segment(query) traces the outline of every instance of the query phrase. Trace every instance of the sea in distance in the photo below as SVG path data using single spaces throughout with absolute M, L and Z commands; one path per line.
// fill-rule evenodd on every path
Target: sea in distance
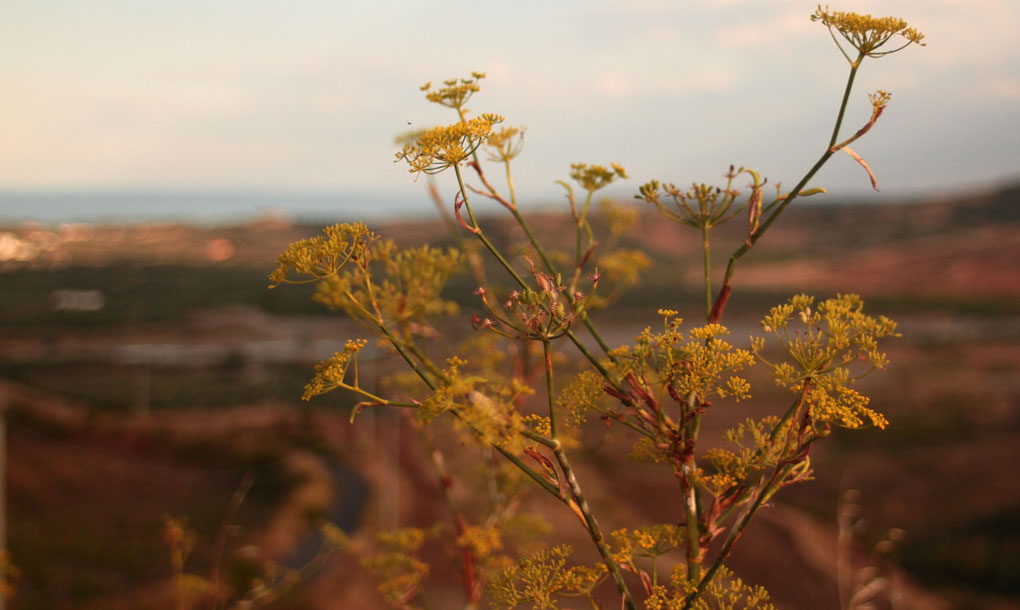
M 206 225 L 223 225 L 240 224 L 270 218 L 310 224 L 328 224 L 360 220 L 370 223 L 435 219 L 437 212 L 423 185 L 414 185 L 402 192 L 386 193 L 366 193 L 337 191 L 307 192 L 255 190 L 194 191 L 186 190 L 26 190 L 0 189 L 0 226 L 14 226 L 26 223 L 53 225 L 65 223 L 117 224 L 154 223 L 176 223 Z M 804 200 L 805 205 L 918 201 L 917 196 L 904 198 L 902 194 L 883 193 L 877 198 L 871 192 L 838 198 L 817 197 Z M 570 213 L 562 191 L 551 190 L 545 193 L 545 198 L 519 201 L 522 210 L 557 209 Z M 613 186 L 598 194 L 622 202 L 633 201 L 633 188 Z M 481 197 L 473 199 L 476 214 L 498 213 L 498 205 Z M 453 210 L 452 192 L 447 192 L 447 209 Z
M 437 211 L 423 190 L 417 194 L 403 195 L 387 195 L 332 192 L 310 193 L 243 191 L 201 192 L 175 191 L 26 191 L 0 190 L 0 225 L 12 226 L 28 222 L 45 224 L 76 223 L 111 224 L 132 223 L 187 223 L 205 225 L 239 224 L 266 218 L 284 218 L 292 221 L 329 223 L 359 220 L 374 222 L 398 219 L 434 218 Z

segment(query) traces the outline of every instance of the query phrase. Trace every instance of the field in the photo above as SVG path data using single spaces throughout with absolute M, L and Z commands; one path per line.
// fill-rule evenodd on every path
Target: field
M 357 536 L 368 528 L 423 525 L 444 517 L 435 476 L 419 462 L 416 437 L 398 414 L 370 413 L 349 426 L 350 397 L 336 392 L 302 404 L 300 394 L 316 363 L 362 332 L 350 321 L 322 312 L 302 286 L 267 290 L 266 275 L 287 243 L 316 233 L 318 226 L 268 220 L 241 226 L 41 226 L 0 228 L 0 400 L 7 412 L 7 537 L 20 576 L 10 608 L 171 608 L 170 556 L 160 534 L 164 514 L 182 518 L 198 533 L 189 569 L 205 574 L 218 553 L 215 541 L 236 490 L 250 476 L 252 482 L 227 543 L 224 580 L 247 578 L 245 551 L 295 567 L 316 554 L 310 523 L 324 516 Z M 768 307 L 802 291 L 822 297 L 851 292 L 863 295 L 870 311 L 897 319 L 903 336 L 890 347 L 890 370 L 866 379 L 867 391 L 892 423 L 888 431 L 837 437 L 812 456 L 817 481 L 791 488 L 752 526 L 730 564 L 745 580 L 767 586 L 780 608 L 837 608 L 837 554 L 848 552 L 852 566 L 885 569 L 906 608 L 1016 608 L 1020 603 L 1020 489 L 1014 476 L 1020 448 L 1020 187 L 942 199 L 876 206 L 813 204 L 791 210 L 741 263 L 726 316 L 736 337 L 747 336 Z M 611 344 L 626 341 L 650 322 L 657 307 L 671 307 L 695 321 L 699 315 L 700 244 L 648 210 L 623 240 L 642 247 L 655 262 L 628 298 L 596 318 Z M 620 523 L 676 521 L 675 508 L 657 501 L 648 466 L 606 462 L 595 449 L 579 473 L 595 505 L 613 503 L 607 518 Z M 335 560 L 273 608 L 374 608 L 372 582 L 349 560 Z M 450 244 L 446 228 L 439 222 L 372 227 L 403 244 Z M 460 277 L 449 290 L 463 312 L 443 333 L 467 334 L 476 306 L 469 281 Z M 536 505 L 576 548 L 585 548 L 585 533 L 564 516 Z M 540 211 L 530 222 L 553 241 L 568 226 L 558 212 Z M 838 512 L 853 509 L 861 520 L 850 550 L 839 542 Z M 378 349 L 362 374 L 385 374 L 393 363 Z M 782 396 L 765 379 L 752 380 L 757 396 L 776 403 Z M 906 532 L 895 549 L 876 552 L 893 527 Z M 492 217 L 493 234 L 516 239 L 509 221 Z M 449 577 L 434 603 L 456 593 L 457 583 Z M 723 240 L 739 244 L 741 234 L 724 234 Z

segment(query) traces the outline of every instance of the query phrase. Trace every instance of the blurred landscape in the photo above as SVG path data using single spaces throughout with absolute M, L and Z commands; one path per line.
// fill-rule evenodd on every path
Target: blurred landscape
M 370 411 L 349 425 L 351 398 L 340 393 L 299 401 L 314 364 L 342 348 L 345 339 L 366 336 L 355 324 L 312 303 L 307 285 L 267 290 L 267 275 L 288 243 L 317 233 L 321 225 L 269 217 L 243 225 L 123 224 L 12 224 L 0 229 L 0 404 L 7 418 L 7 545 L 21 575 L 9 607 L 20 609 L 172 608 L 171 566 L 161 532 L 164 515 L 182 518 L 199 536 L 188 569 L 205 574 L 218 554 L 216 539 L 238 487 L 251 484 L 228 540 L 229 578 L 243 578 L 245 549 L 286 565 L 299 565 L 316 553 L 312 523 L 323 516 L 355 535 L 368 528 L 426 524 L 445 518 L 435 477 L 420 462 L 418 440 L 396 414 Z M 863 380 L 865 391 L 892 423 L 887 431 L 842 434 L 812 452 L 816 481 L 786 489 L 748 530 L 729 565 L 746 581 L 767 587 L 779 608 L 838 608 L 838 514 L 852 509 L 859 518 L 851 555 L 854 568 L 877 566 L 886 571 L 905 608 L 1019 608 L 1020 591 L 1020 346 L 1020 185 L 920 201 L 861 205 L 827 202 L 793 207 L 738 265 L 725 320 L 739 344 L 769 308 L 802 291 L 823 298 L 839 293 L 861 293 L 870 312 L 898 320 L 903 337 L 889 344 L 890 367 Z M 624 246 L 642 248 L 654 260 L 639 286 L 595 320 L 613 346 L 629 340 L 668 306 L 693 322 L 702 318 L 700 239 L 644 208 L 637 226 L 624 237 Z M 676 522 L 675 508 L 658 501 L 651 466 L 602 460 L 597 446 L 578 471 L 595 505 L 607 507 L 608 531 L 630 523 Z M 276 603 L 273 608 L 374 608 L 373 583 L 352 562 L 337 559 Z M 371 226 L 399 244 L 453 245 L 447 228 L 440 219 Z M 448 289 L 463 311 L 442 332 L 467 336 L 477 305 L 470 280 L 461 276 Z M 530 214 L 540 240 L 555 243 L 573 230 L 567 209 Z M 541 501 L 535 505 L 578 550 L 587 548 L 584 530 Z M 726 253 L 743 240 L 742 223 L 733 222 L 713 242 L 715 272 L 723 271 Z M 520 239 L 510 217 L 484 219 L 507 245 Z M 375 348 L 361 375 L 383 374 L 392 365 L 384 351 Z M 753 380 L 756 399 L 778 403 L 784 396 L 765 379 Z M 436 576 L 454 597 L 459 584 L 439 567 Z M 905 532 L 893 550 L 880 545 L 893 529 Z

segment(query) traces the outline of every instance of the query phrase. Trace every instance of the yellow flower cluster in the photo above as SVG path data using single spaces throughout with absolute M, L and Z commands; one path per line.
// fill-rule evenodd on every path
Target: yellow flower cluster
M 573 163 L 569 175 L 581 188 L 591 193 L 607 186 L 616 180 L 629 178 L 626 171 L 620 164 L 612 163 L 609 168 L 599 165 L 591 165 L 583 163 Z
M 379 322 L 378 316 L 382 316 L 383 320 L 405 326 L 414 321 L 422 331 L 426 329 L 427 318 L 443 315 L 453 315 L 460 311 L 456 303 L 442 299 L 441 294 L 450 276 L 459 270 L 463 259 L 458 251 L 451 249 L 445 250 L 424 246 L 398 251 L 392 240 L 380 240 L 362 252 L 357 265 L 350 266 L 338 275 L 327 278 L 319 284 L 313 299 L 332 309 L 345 311 L 353 318 L 374 326 Z M 386 274 L 379 273 L 372 262 L 382 264 Z
M 924 47 L 923 34 L 911 27 L 902 19 L 894 17 L 874 17 L 869 14 L 865 15 L 850 12 L 832 11 L 827 6 L 823 9 L 820 4 L 816 11 L 811 17 L 812 21 L 819 21 L 831 31 L 837 32 L 858 51 L 861 56 L 878 57 L 898 51 L 913 43 Z M 898 35 L 906 41 L 902 46 L 890 50 L 879 51 L 891 38 Z M 845 57 L 847 53 L 839 46 Z M 854 62 L 847 56 L 848 61 Z
M 349 369 L 353 364 L 355 371 L 354 387 L 357 387 L 357 368 L 356 359 L 358 352 L 368 344 L 366 340 L 360 339 L 358 340 L 347 340 L 343 351 L 337 352 L 329 359 L 316 365 L 316 373 L 312 380 L 306 385 L 302 399 L 308 401 L 314 396 L 328 392 L 338 388 L 347 388 L 352 386 L 344 381 Z
M 695 610 L 775 610 L 769 599 L 769 595 L 763 587 L 747 585 L 724 566 L 720 567 L 716 575 L 703 590 L 702 594 L 690 606 L 686 605 L 686 596 L 696 585 L 687 579 L 686 566 L 679 564 L 673 569 L 670 586 L 659 585 L 652 587 L 652 594 L 645 602 L 645 610 L 680 610 L 686 607 Z
M 522 127 L 511 127 L 507 126 L 491 134 L 486 142 L 486 146 L 490 148 L 489 160 L 495 162 L 508 162 L 520 154 L 523 148 L 524 136 L 526 128 Z
M 648 255 L 639 250 L 621 248 L 604 253 L 598 260 L 598 269 L 604 281 L 612 292 L 613 297 L 639 282 L 641 272 L 652 266 L 652 262 Z M 593 302 L 597 306 L 604 306 L 608 300 L 606 297 L 599 297 Z
M 450 125 L 434 127 L 420 134 L 413 143 L 406 144 L 396 155 L 396 161 L 407 161 L 410 173 L 436 174 L 467 159 L 478 147 L 490 137 L 494 125 L 502 122 L 505 118 L 496 114 L 486 113 L 477 117 Z
M 547 436 L 551 436 L 551 421 L 549 417 L 533 413 L 524 416 L 522 421 L 528 428 L 537 433 Z
M 850 428 L 859 428 L 869 423 L 883 429 L 888 423 L 880 413 L 868 408 L 868 398 L 847 387 L 857 378 L 886 365 L 886 355 L 878 349 L 878 340 L 895 336 L 896 323 L 882 315 L 876 318 L 863 314 L 863 303 L 858 295 L 841 295 L 814 305 L 814 298 L 802 294 L 794 297 L 785 304 L 773 308 L 761 323 L 764 331 L 775 336 L 783 346 L 792 362 L 770 363 L 761 355 L 765 344 L 763 338 L 752 341 L 752 351 L 772 368 L 772 375 L 777 384 L 798 393 L 807 389 L 805 396 L 812 418 L 816 425 L 832 424 Z M 795 315 L 800 327 L 791 332 L 790 325 Z
M 562 389 L 556 400 L 557 412 L 565 423 L 569 425 L 579 425 L 585 422 L 589 411 L 596 408 L 598 401 L 604 396 L 603 387 L 606 382 L 595 370 L 586 369 L 573 378 Z
M 839 368 L 831 375 L 824 376 L 816 381 L 817 385 L 810 389 L 807 395 L 807 400 L 812 418 L 816 421 L 833 423 L 845 428 L 854 429 L 863 427 L 869 423 L 878 428 L 883 429 L 887 427 L 889 421 L 880 413 L 868 407 L 871 399 L 846 386 L 846 369 Z
M 339 224 L 327 227 L 323 231 L 323 235 L 293 243 L 278 257 L 278 267 L 269 276 L 271 289 L 282 283 L 295 283 L 312 282 L 336 275 L 343 266 L 377 239 L 378 235 L 368 230 L 363 222 Z M 290 273 L 309 276 L 306 280 L 289 280 Z
M 492 607 L 508 609 L 527 604 L 536 609 L 558 609 L 557 596 L 591 596 L 593 590 L 606 577 L 605 565 L 567 567 L 566 562 L 573 549 L 563 544 L 549 550 L 542 550 L 507 567 L 492 580 L 488 588 L 490 594 Z
M 426 99 L 431 102 L 463 112 L 467 110 L 463 106 L 473 94 L 480 90 L 478 82 L 486 76 L 483 72 L 471 72 L 471 78 L 450 79 L 443 82 L 443 86 L 435 90 L 431 89 L 431 81 L 420 87 L 421 91 L 426 92 Z
M 520 432 L 525 429 L 525 420 L 513 404 L 514 388 L 504 386 L 477 375 L 466 376 L 460 370 L 468 363 L 455 356 L 447 360 L 447 368 L 442 371 L 443 384 L 421 403 L 416 410 L 416 420 L 425 425 L 446 412 L 457 414 L 457 426 L 470 428 L 472 440 L 487 445 L 502 447 L 510 451 L 519 450 L 522 439 Z
M 378 299 L 384 313 L 391 319 L 398 322 L 419 321 L 438 315 L 455 315 L 459 309 L 455 303 L 441 299 L 440 295 L 450 276 L 459 269 L 462 258 L 458 250 L 433 248 L 428 245 L 400 251 L 386 262 L 386 278 L 377 289 Z
M 478 558 L 486 558 L 501 550 L 503 546 L 500 533 L 499 528 L 493 526 L 485 527 L 474 525 L 470 525 L 465 527 L 464 533 L 457 537 L 457 545 L 463 548 L 470 548 Z
M 700 482 L 714 495 L 720 496 L 744 480 L 751 473 L 756 473 L 777 462 L 776 447 L 769 436 L 779 421 L 779 417 L 769 416 L 760 420 L 748 419 L 725 432 L 722 439 L 736 446 L 736 450 L 719 447 L 709 449 L 706 453 L 706 458 L 713 468 L 711 473 L 699 475 Z
M 362 566 L 374 573 L 381 580 L 377 590 L 388 603 L 399 604 L 404 599 L 413 596 L 429 572 L 429 565 L 416 556 L 425 540 L 425 532 L 417 528 L 406 528 L 398 530 L 381 532 L 377 535 L 376 542 L 386 550 L 378 554 L 363 558 L 361 562 Z
M 648 328 L 638 337 L 635 355 L 645 361 L 644 366 L 648 366 L 657 372 L 657 376 L 679 396 L 697 395 L 702 400 L 707 400 L 710 396 L 733 397 L 738 400 L 750 397 L 750 385 L 745 379 L 730 374 L 748 367 L 755 361 L 752 352 L 736 348 L 721 338 L 730 332 L 720 324 L 711 324 L 692 329 L 689 340 L 684 341 L 683 333 L 679 330 L 679 319 L 667 320 L 667 329 L 662 333 L 652 333 Z
M 625 528 L 612 532 L 612 537 L 615 541 L 613 555 L 615 560 L 619 563 L 633 566 L 635 557 L 643 557 L 650 558 L 662 555 L 685 544 L 684 531 L 680 526 L 673 524 L 658 524 L 630 530 Z

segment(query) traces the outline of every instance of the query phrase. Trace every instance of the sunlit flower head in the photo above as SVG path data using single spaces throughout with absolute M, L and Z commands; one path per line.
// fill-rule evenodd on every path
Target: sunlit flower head
M 876 58 L 901 50 L 912 43 L 925 46 L 923 41 L 924 35 L 914 28 L 908 26 L 905 20 L 895 17 L 876 17 L 849 12 L 831 11 L 827 6 L 823 9 L 820 4 L 816 11 L 811 17 L 812 21 L 819 21 L 827 27 L 843 54 L 851 63 L 855 63 L 842 47 L 835 35 L 836 31 L 859 52 L 861 57 L 866 56 Z M 901 36 L 906 41 L 900 46 L 892 49 L 880 50 L 894 36 Z
M 625 179 L 629 177 L 622 166 L 614 163 L 610 164 L 610 168 L 598 165 L 591 165 L 583 163 L 575 163 L 571 165 L 570 178 L 573 180 L 586 191 L 593 192 L 605 187 L 618 179 Z
M 494 125 L 505 120 L 499 115 L 486 113 L 472 119 L 445 126 L 437 126 L 420 134 L 413 143 L 407 144 L 396 155 L 396 161 L 406 161 L 410 168 L 409 172 L 432 174 L 438 173 L 466 159 L 484 142 L 489 138 Z
M 485 77 L 485 73 L 473 72 L 470 78 L 450 79 L 443 82 L 443 86 L 435 90 L 431 90 L 431 82 L 425 83 L 419 90 L 426 92 L 426 99 L 431 102 L 461 111 L 466 111 L 464 104 L 470 99 L 472 95 L 480 90 L 479 81 Z
M 524 135 L 526 130 L 525 127 L 509 127 L 504 127 L 490 135 L 486 144 L 490 150 L 489 159 L 494 162 L 507 162 L 514 158 L 520 153 L 523 148 Z

